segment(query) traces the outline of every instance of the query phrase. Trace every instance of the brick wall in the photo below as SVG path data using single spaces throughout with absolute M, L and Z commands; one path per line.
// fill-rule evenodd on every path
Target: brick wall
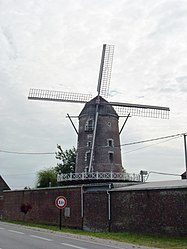
M 70 210 L 70 217 L 64 217 L 64 208 L 62 214 L 62 226 L 78 228 L 83 228 L 84 230 L 101 231 L 124 231 L 139 232 L 157 234 L 167 234 L 172 235 L 187 236 L 187 189 L 182 188 L 180 189 L 139 190 L 127 191 L 128 190 L 118 191 L 117 188 L 110 192 L 110 195 L 107 194 L 107 190 L 97 191 L 94 185 L 94 189 L 86 190 L 81 196 L 81 186 L 73 187 L 50 188 L 33 190 L 11 191 L 4 191 L 3 201 L 0 199 L 0 209 L 3 203 L 3 217 L 8 219 L 17 220 L 24 220 L 39 223 L 59 225 L 59 211 L 54 204 L 54 202 L 57 196 L 62 195 L 66 197 L 68 202 L 67 209 Z M 20 210 L 21 204 L 30 204 L 33 208 L 25 215 Z M 111 211 L 109 216 L 109 203 L 111 204 L 110 209 Z M 109 221 L 109 217 L 111 217 L 110 223 Z
M 106 191 L 102 192 L 92 192 L 84 193 L 84 211 L 83 228 L 84 230 L 101 231 L 108 231 L 108 225 L 109 227 L 108 220 L 108 197 Z
M 62 210 L 62 225 L 64 226 L 71 227 L 82 228 L 81 208 L 80 201 L 81 196 L 80 191 L 80 187 L 64 188 L 50 188 L 33 190 L 13 191 L 8 191 L 4 192 L 4 218 L 9 219 L 18 220 L 22 220 L 31 221 L 37 223 L 42 223 L 46 224 L 59 225 L 59 209 L 55 205 L 55 199 L 60 195 L 66 196 L 67 202 L 67 207 L 70 212 L 70 217 L 65 217 L 64 215 L 65 209 Z M 22 204 L 28 204 L 32 207 L 26 215 L 20 210 Z
M 3 196 L 0 195 L 0 219 L 2 219 L 3 215 Z
M 111 231 L 127 231 L 149 233 L 167 234 L 174 235 L 187 235 L 187 190 L 179 189 L 181 190 L 164 190 L 134 191 L 112 192 L 111 195 L 111 204 L 112 208 L 111 213 L 112 220 L 111 221 Z

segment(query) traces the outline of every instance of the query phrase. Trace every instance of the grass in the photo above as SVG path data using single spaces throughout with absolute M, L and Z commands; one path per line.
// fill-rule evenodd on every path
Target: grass
M 55 231 L 59 231 L 66 233 L 77 234 L 96 237 L 98 238 L 114 240 L 122 242 L 130 243 L 138 245 L 168 249 L 187 249 L 187 238 L 181 237 L 172 237 L 156 235 L 138 234 L 135 233 L 121 232 L 116 233 L 112 232 L 94 232 L 86 231 L 75 229 L 67 228 L 63 228 L 60 230 L 58 226 L 53 226 L 40 224 L 36 224 L 24 222 L 13 221 L 9 221 L 9 222 L 33 227 L 37 227 L 51 230 Z

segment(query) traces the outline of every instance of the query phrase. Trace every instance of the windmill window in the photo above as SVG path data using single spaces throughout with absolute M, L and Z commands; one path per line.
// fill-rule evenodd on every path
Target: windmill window
M 86 166 L 84 170 L 85 173 L 89 172 L 88 171 L 88 166 Z
M 108 154 L 109 158 L 109 162 L 112 163 L 113 163 L 114 159 L 114 153 L 113 152 L 109 152 Z
M 93 135 L 92 137 L 92 134 L 88 134 L 87 137 L 87 139 L 92 139 Z
M 88 165 L 90 161 L 90 155 L 91 155 L 90 151 L 87 151 L 85 154 L 85 163 L 86 161 Z
M 90 141 L 87 142 L 87 147 L 91 147 L 92 142 Z
M 85 127 L 85 131 L 93 131 L 93 126 L 94 124 L 93 119 L 89 119 L 86 123 Z
M 107 146 L 110 147 L 114 147 L 114 143 L 113 139 L 107 139 Z

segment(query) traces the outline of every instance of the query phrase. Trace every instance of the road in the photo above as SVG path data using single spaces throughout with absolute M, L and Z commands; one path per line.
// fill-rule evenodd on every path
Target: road
M 6 223 L 4 222 L 0 222 L 0 249 L 123 249 L 149 249 L 146 247 L 142 247 L 124 243 L 106 240 L 99 239 L 87 236 L 76 235 L 68 234 L 60 232 L 56 232 L 45 229 L 36 228 L 32 228 L 19 225 Z

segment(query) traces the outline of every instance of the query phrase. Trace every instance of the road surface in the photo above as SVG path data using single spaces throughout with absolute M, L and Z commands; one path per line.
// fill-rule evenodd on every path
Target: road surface
M 0 249 L 123 249 L 148 249 L 148 247 L 143 247 L 109 240 L 105 240 L 87 236 L 76 235 L 68 234 L 61 232 L 56 232 L 45 229 L 36 228 L 32 228 L 24 226 L 2 222 L 0 222 Z

